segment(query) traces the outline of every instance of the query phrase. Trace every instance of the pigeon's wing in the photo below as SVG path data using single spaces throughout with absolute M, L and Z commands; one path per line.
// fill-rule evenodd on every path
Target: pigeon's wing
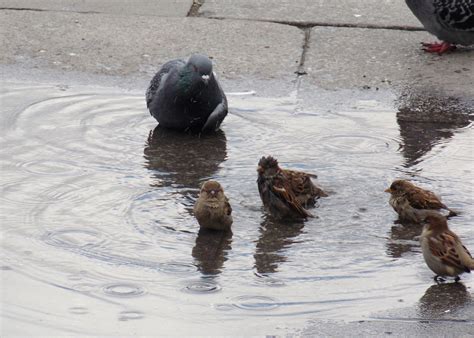
M 276 176 L 271 187 L 272 192 L 280 198 L 286 204 L 294 211 L 301 215 L 303 217 L 310 217 L 312 216 L 301 204 L 298 200 L 291 186 L 288 182 L 286 178 Z
M 433 4 L 437 21 L 444 27 L 451 30 L 468 31 L 474 32 L 474 0 L 434 0 Z
M 214 110 L 209 116 L 201 131 L 204 132 L 211 132 L 217 130 L 220 125 L 222 121 L 228 113 L 227 106 L 224 102 L 219 103 Z
M 214 73 L 213 75 L 215 80 L 217 84 L 222 100 L 216 107 L 213 111 L 209 116 L 201 131 L 204 132 L 211 132 L 217 130 L 224 119 L 228 113 L 228 104 L 226 96 L 217 80 Z
M 158 91 L 160 87 L 165 82 L 167 75 L 171 70 L 184 66 L 185 62 L 182 60 L 177 59 L 166 62 L 155 75 L 152 79 L 148 88 L 146 92 L 146 98 L 147 108 L 149 108 L 154 96 Z
M 456 234 L 448 230 L 434 237 L 430 237 L 428 240 L 430 253 L 448 266 L 452 266 L 458 269 L 461 269 L 467 272 L 470 272 L 471 268 L 468 264 L 464 264 L 465 256 L 467 254 L 471 260 L 471 266 L 472 264 L 472 257 L 469 252 L 462 244 Z
M 434 193 L 430 191 L 417 187 L 414 188 L 407 192 L 406 196 L 408 201 L 411 206 L 417 209 L 445 209 L 446 207 Z

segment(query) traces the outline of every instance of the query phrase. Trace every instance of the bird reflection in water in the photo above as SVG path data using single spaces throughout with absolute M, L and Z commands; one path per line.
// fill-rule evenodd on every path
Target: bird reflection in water
M 176 188 L 189 188 L 194 197 L 197 197 L 199 187 L 202 180 L 210 177 L 216 173 L 221 163 L 225 160 L 227 155 L 226 146 L 226 137 L 223 131 L 219 129 L 216 133 L 200 136 L 187 134 L 174 131 L 163 128 L 158 125 L 150 134 L 144 149 L 145 167 L 153 171 L 153 182 L 151 185 L 155 187 L 161 187 L 176 186 Z
M 474 305 L 472 302 L 471 295 L 464 284 L 456 282 L 452 283 L 435 284 L 429 287 L 419 301 L 418 310 L 421 316 L 428 319 L 436 319 L 447 315 L 451 315 L 455 312 L 470 306 L 474 309 Z
M 419 237 L 422 232 L 423 226 L 419 224 L 409 223 L 403 222 L 403 223 L 398 220 L 395 225 L 391 227 L 390 236 L 387 242 L 387 254 L 391 257 L 396 258 L 400 258 L 404 254 L 408 252 L 412 252 L 416 250 L 420 251 Z
M 284 250 L 294 243 L 298 242 L 297 237 L 302 233 L 304 226 L 304 221 L 292 221 L 290 225 L 287 220 L 284 222 L 276 220 L 270 216 L 265 215 L 259 229 L 260 235 L 256 245 L 256 251 L 254 255 L 255 261 L 255 267 L 258 273 L 262 274 L 269 273 L 273 273 L 277 271 L 280 263 L 284 263 L 287 259 Z
M 456 130 L 468 126 L 471 122 L 470 114 L 474 113 L 474 107 L 460 101 L 459 99 L 445 96 L 439 93 L 434 94 L 428 91 L 413 91 L 407 90 L 399 99 L 400 106 L 397 115 L 397 122 L 400 128 L 401 146 L 401 151 L 405 159 L 404 167 L 409 168 L 419 163 L 423 160 L 423 156 L 431 151 L 434 146 L 453 137 Z
M 222 272 L 224 263 L 227 259 L 227 253 L 231 250 L 232 236 L 232 231 L 219 231 L 207 229 L 200 229 L 196 239 L 195 245 L 192 251 L 192 256 L 196 259 L 196 264 L 200 272 L 204 275 L 216 275 Z

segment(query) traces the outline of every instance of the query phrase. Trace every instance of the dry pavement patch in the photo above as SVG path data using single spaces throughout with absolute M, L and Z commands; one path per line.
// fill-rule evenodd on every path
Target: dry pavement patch
M 420 23 L 407 7 L 404 0 L 287 0 L 267 1 L 245 0 L 206 0 L 199 12 L 201 16 L 219 18 L 232 18 L 256 20 L 265 20 L 296 23 L 297 24 L 321 24 L 371 26 L 392 26 L 418 28 L 422 28 Z

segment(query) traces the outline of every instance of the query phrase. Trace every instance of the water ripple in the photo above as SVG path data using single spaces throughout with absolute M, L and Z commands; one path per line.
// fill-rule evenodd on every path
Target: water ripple
M 146 293 L 145 289 L 140 286 L 132 284 L 126 283 L 111 283 L 113 284 L 108 284 L 102 287 L 102 291 L 107 295 L 115 297 L 126 298 L 138 297 L 143 295 Z
M 245 295 L 233 298 L 234 302 L 231 304 L 235 307 L 239 309 L 254 311 L 266 311 L 273 310 L 279 307 L 277 300 L 271 297 L 264 296 Z
M 58 247 L 69 248 L 88 248 L 101 246 L 105 240 L 103 237 L 103 235 L 93 230 L 83 229 L 65 229 L 63 230 L 58 230 L 45 233 L 42 237 L 42 240 L 48 244 Z
M 70 313 L 80 315 L 88 314 L 89 313 L 89 309 L 86 307 L 70 307 L 68 310 Z
M 194 293 L 198 294 L 205 293 L 212 293 L 217 292 L 221 290 L 221 286 L 218 284 L 212 281 L 206 281 L 200 280 L 198 281 L 194 281 L 188 284 L 183 290 L 190 293 Z
M 231 110 L 220 132 L 214 135 L 185 135 L 163 130 L 147 112 L 142 92 L 132 93 L 113 88 L 5 84 L 0 90 L 2 121 L 2 166 L 0 203 L 4 209 L 2 257 L 5 281 L 14 284 L 16 278 L 37 296 L 64 298 L 62 306 L 46 308 L 48 302 L 36 302 L 31 310 L 18 310 L 18 318 L 34 318 L 45 324 L 51 317 L 82 319 L 98 313 L 110 314 L 124 326 L 131 326 L 127 321 L 142 320 L 143 327 L 152 327 L 156 318 L 168 319 L 171 325 L 182 325 L 183 319 L 206 324 L 222 321 L 229 310 L 238 326 L 254 323 L 256 316 L 265 316 L 273 329 L 277 320 L 286 321 L 291 315 L 306 320 L 317 314 L 323 318 L 354 319 L 376 311 L 399 306 L 398 299 L 404 298 L 404 305 L 416 303 L 432 277 L 421 258 L 412 233 L 393 228 L 394 214 L 383 191 L 394 178 L 406 177 L 441 194 L 444 201 L 464 213 L 450 222 L 469 247 L 474 237 L 470 209 L 473 204 L 470 182 L 472 178 L 472 125 L 432 126 L 398 122 L 396 111 L 372 101 L 353 100 L 357 107 L 348 111 L 301 111 L 299 97 L 264 98 L 251 95 L 229 96 Z M 331 192 L 313 211 L 318 217 L 296 224 L 267 222 L 255 181 L 257 162 L 262 155 L 275 155 L 283 167 L 317 173 L 320 186 Z M 203 236 L 192 212 L 202 181 L 216 179 L 222 183 L 233 209 L 234 222 L 231 236 Z M 332 91 L 325 99 L 345 100 Z M 140 308 L 127 309 L 124 305 L 133 301 Z M 17 297 L 18 302 L 26 301 L 32 297 Z
M 134 311 L 128 310 L 130 311 L 123 311 L 119 313 L 118 319 L 119 321 L 123 321 L 136 320 L 141 319 L 145 317 L 145 314 L 142 312 L 138 311 Z

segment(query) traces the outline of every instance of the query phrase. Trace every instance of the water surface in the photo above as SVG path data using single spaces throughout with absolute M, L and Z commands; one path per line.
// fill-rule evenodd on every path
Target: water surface
M 443 305 L 461 313 L 471 305 L 470 290 L 474 284 L 469 275 L 457 286 L 433 286 L 432 275 L 422 260 L 417 239 L 420 227 L 399 225 L 383 191 L 394 178 L 407 178 L 438 193 L 448 205 L 462 214 L 450 220 L 450 225 L 474 251 L 473 206 L 473 134 L 470 124 L 416 124 L 399 121 L 396 110 L 374 100 L 353 100 L 352 108 L 342 111 L 300 111 L 296 97 L 263 98 L 252 95 L 229 95 L 231 112 L 217 135 L 197 137 L 176 134 L 158 128 L 146 110 L 143 92 L 125 92 L 112 88 L 5 83 L 1 91 L 2 225 L 2 301 L 3 331 L 8 333 L 75 334 L 262 334 L 285 333 L 314 319 L 355 320 L 375 318 L 379 312 L 414 306 L 420 319 L 447 315 L 438 311 L 440 299 L 448 299 Z M 282 166 L 317 173 L 319 184 L 330 193 L 313 212 L 317 217 L 306 222 L 275 222 L 263 212 L 256 184 L 256 164 L 261 156 L 270 154 L 278 158 Z M 202 182 L 211 178 L 221 181 L 232 204 L 234 217 L 233 234 L 223 235 L 200 232 L 191 210 Z

